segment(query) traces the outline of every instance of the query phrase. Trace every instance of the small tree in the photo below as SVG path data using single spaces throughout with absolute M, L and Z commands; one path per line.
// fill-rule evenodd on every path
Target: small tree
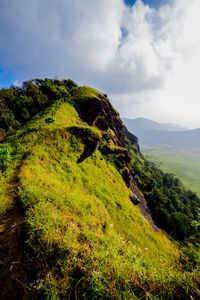
M 199 212 L 198 213 L 197 220 L 193 221 L 191 225 L 196 229 L 198 235 L 198 230 L 200 226 L 200 207 L 198 210 Z M 196 244 L 200 249 L 200 243 L 196 243 Z

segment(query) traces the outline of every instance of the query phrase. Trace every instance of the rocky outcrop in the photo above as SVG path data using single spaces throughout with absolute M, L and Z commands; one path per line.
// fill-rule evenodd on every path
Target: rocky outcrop
M 137 136 L 133 135 L 135 134 L 130 133 L 126 127 L 127 126 L 123 126 L 123 130 L 125 134 L 125 135 L 130 142 L 131 142 L 133 146 L 133 150 L 136 151 L 134 152 L 140 154 L 140 149 Z
M 123 178 L 127 186 L 130 190 L 130 199 L 132 203 L 138 207 L 142 215 L 148 220 L 152 227 L 155 231 L 159 231 L 155 225 L 151 217 L 150 211 L 142 194 L 139 190 L 136 183 L 134 179 L 134 170 L 132 165 L 131 167 L 131 156 L 129 151 L 126 147 L 126 137 L 129 139 L 133 146 L 135 153 L 140 154 L 140 150 L 137 137 L 129 132 L 123 124 L 121 120 L 117 111 L 113 107 L 105 94 L 100 96 L 97 98 L 89 98 L 81 104 L 78 108 L 79 115 L 81 119 L 89 125 L 98 127 L 102 133 L 102 137 L 105 142 L 101 144 L 100 151 L 105 155 L 113 153 L 117 158 L 115 162 L 117 167 L 120 171 Z M 97 147 L 89 147 L 85 142 L 86 147 L 78 162 L 83 161 L 82 157 L 88 157 L 90 152 L 90 148 L 94 151 L 96 150 L 100 143 L 97 144 Z
M 123 147 L 125 146 L 125 135 L 123 131 L 123 124 L 121 120 L 117 111 L 113 107 L 105 94 L 100 96 L 97 98 L 90 98 L 85 101 L 79 105 L 78 110 L 80 116 L 82 120 L 86 122 L 91 126 L 93 125 L 99 128 L 103 132 L 105 137 L 107 135 L 113 139 L 116 146 L 117 145 Z
M 130 194 L 130 196 L 129 196 L 131 201 L 134 205 L 138 205 L 140 203 L 140 199 L 134 194 Z

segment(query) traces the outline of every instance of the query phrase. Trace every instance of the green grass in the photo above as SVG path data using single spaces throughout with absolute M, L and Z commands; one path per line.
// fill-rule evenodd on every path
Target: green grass
M 186 278 L 194 276 L 188 273 L 183 276 L 181 268 L 177 263 L 179 259 L 179 251 L 164 235 L 153 232 L 147 221 L 143 219 L 139 212 L 132 204 L 129 199 L 129 193 L 120 175 L 111 163 L 104 159 L 99 151 L 80 164 L 75 163 L 83 150 L 83 145 L 80 139 L 70 134 L 66 129 L 71 122 L 67 121 L 64 128 L 55 128 L 56 124 L 48 125 L 48 130 L 43 131 L 30 155 L 25 161 L 20 173 L 20 198 L 27 212 L 27 224 L 30 236 L 29 242 L 32 248 L 36 248 L 36 253 L 44 251 L 50 262 L 55 255 L 55 247 L 59 254 L 50 265 L 46 266 L 41 276 L 45 283 L 49 283 L 45 287 L 41 284 L 37 285 L 38 292 L 47 293 L 51 291 L 51 297 L 58 295 L 60 288 L 65 297 L 69 294 L 73 295 L 72 286 L 77 286 L 77 292 L 81 298 L 89 294 L 92 297 L 107 297 L 120 298 L 124 295 L 134 294 L 134 290 L 138 293 L 144 295 L 150 292 L 155 293 L 160 290 L 159 295 L 173 294 L 176 285 L 181 286 L 187 285 Z M 54 118 L 61 113 L 65 114 L 64 107 L 61 106 Z M 81 274 L 78 278 L 76 272 Z M 43 261 L 41 256 L 41 265 Z
M 54 247 L 60 253 L 53 263 L 46 269 L 50 269 L 52 284 L 58 287 L 56 293 L 58 293 L 61 286 L 69 291 L 73 281 L 77 282 L 83 277 L 87 278 L 91 293 L 95 296 L 102 296 L 107 295 L 120 298 L 123 292 L 130 292 L 132 284 L 138 286 L 143 285 L 143 293 L 149 291 L 149 287 L 155 284 L 156 288 L 163 286 L 167 287 L 166 282 L 168 282 L 169 294 L 175 283 L 175 276 L 179 277 L 179 282 L 184 281 L 181 271 L 175 270 L 176 263 L 179 253 L 170 241 L 161 234 L 156 234 L 129 200 L 129 193 L 121 177 L 114 167 L 104 160 L 99 159 L 102 155 L 98 152 L 79 165 L 75 162 L 83 149 L 82 143 L 62 131 L 48 133 L 35 148 L 25 162 L 20 173 L 20 198 L 27 212 L 27 224 L 30 236 L 29 243 L 36 248 L 37 254 L 45 251 L 47 256 L 54 256 Z M 45 269 L 41 277 L 46 282 L 49 273 Z M 74 274 L 74 268 L 78 268 L 81 278 Z M 80 284 L 79 294 L 84 287 Z M 51 286 L 47 285 L 46 293 Z
M 81 86 L 83 87 L 79 87 L 76 91 L 75 95 L 74 96 L 75 99 L 76 97 L 80 99 L 81 97 L 82 99 L 89 98 L 98 98 L 96 97 L 101 96 L 104 94 L 95 89 L 87 86 Z
M 200 149 L 196 148 L 188 148 L 168 146 L 169 145 L 163 146 L 148 146 L 141 146 L 141 151 L 146 155 L 158 166 L 164 171 L 174 173 L 177 177 L 181 179 L 182 183 L 189 189 L 197 193 L 198 196 L 200 196 Z
M 142 216 L 139 211 L 132 203 L 129 198 L 129 191 L 112 161 L 97 151 L 78 165 L 77 161 L 84 149 L 84 139 L 80 136 L 71 133 L 70 127 L 86 128 L 85 134 L 89 134 L 89 138 L 101 138 L 101 133 L 97 128 L 84 125 L 73 106 L 68 103 L 62 103 L 56 108 L 46 109 L 44 113 L 37 116 L 20 129 L 15 135 L 10 137 L 9 142 L 14 152 L 12 156 L 6 158 L 7 170 L 1 175 L 3 179 L 1 185 L 1 210 L 2 214 L 11 205 L 6 197 L 14 197 L 7 188 L 11 184 L 17 189 L 19 200 L 25 211 L 25 223 L 31 268 L 36 271 L 37 277 L 28 287 L 30 291 L 41 299 L 107 299 L 174 299 L 182 299 L 191 295 L 200 295 L 198 288 L 198 282 L 199 271 L 197 267 L 187 270 L 180 261 L 182 253 L 177 244 L 167 238 L 164 234 L 154 232 L 150 225 Z M 94 89 L 82 88 L 81 101 L 97 93 Z M 12 183 L 12 176 L 17 171 L 18 181 Z M 53 123 L 46 123 L 46 118 L 53 118 Z

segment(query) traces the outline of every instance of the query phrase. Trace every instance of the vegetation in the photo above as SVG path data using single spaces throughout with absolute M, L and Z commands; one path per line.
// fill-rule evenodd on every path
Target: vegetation
M 197 228 L 196 232 L 191 223 L 198 218 L 198 210 L 200 206 L 200 200 L 197 195 L 190 190 L 186 190 L 185 188 L 177 177 L 171 173 L 165 173 L 159 169 L 151 162 L 143 156 L 137 156 L 132 150 L 132 156 L 134 164 L 135 179 L 140 189 L 143 193 L 152 213 L 152 216 L 157 225 L 162 228 L 171 235 L 180 240 L 188 239 L 195 234 L 196 238 L 200 238 Z
M 43 80 L 35 79 L 37 80 L 24 82 L 22 88 L 14 87 L 9 88 L 11 89 L 1 89 L 0 94 L 0 109 L 1 107 L 0 126 L 2 135 L 6 133 L 11 133 L 17 129 L 25 122 L 42 110 L 48 106 L 52 104 L 57 100 L 57 105 L 67 100 L 77 86 L 72 80 L 64 80 L 62 81 L 45 79 L 43 82 Z
M 10 226 L 16 226 L 15 212 L 18 206 L 23 207 L 24 227 L 23 245 L 25 256 L 20 264 L 17 254 L 20 250 L 20 243 L 9 244 L 9 252 L 1 251 L 1 267 L 10 270 L 6 274 L 11 277 L 10 283 L 12 287 L 25 289 L 18 299 L 164 299 L 187 299 L 191 297 L 197 300 L 200 296 L 200 284 L 199 251 L 190 245 L 190 251 L 167 238 L 163 233 L 154 231 L 130 200 L 129 191 L 116 166 L 120 147 L 110 144 L 109 147 L 115 150 L 108 155 L 98 150 L 82 161 L 78 163 L 86 145 L 95 143 L 103 137 L 100 130 L 83 122 L 77 112 L 78 105 L 89 98 L 97 97 L 102 94 L 88 87 L 79 87 L 69 79 L 61 81 L 45 79 L 26 82 L 21 88 L 2 89 L 0 95 L 2 108 L 1 121 L 2 142 L 0 148 L 1 181 L 0 186 L 0 211 L 3 221 L 0 225 L 1 236 L 0 237 L 1 247 L 7 247 L 1 242 L 8 233 L 5 229 L 7 220 L 14 222 Z M 132 153 L 138 182 L 147 197 L 154 186 L 165 176 L 166 186 L 157 186 L 157 205 L 168 202 L 167 193 L 171 190 L 166 187 L 173 182 L 172 189 L 183 196 L 182 185 L 174 183 L 175 179 L 156 170 L 145 160 Z M 19 280 L 17 265 L 28 270 L 28 274 Z M 8 285 L 1 284 L 1 294 L 12 300 L 7 291 Z M 182 213 L 181 207 L 174 212 L 174 221 L 177 213 Z M 102 149 L 107 141 L 102 139 Z M 185 232 L 180 225 L 182 232 L 185 237 Z M 16 283 L 11 284 L 16 277 Z M 180 216 L 177 215 L 177 224 Z M 165 187 L 167 192 L 163 192 Z
M 199 197 L 200 195 L 200 184 L 199 180 L 200 176 L 200 148 L 192 148 L 178 147 L 166 145 L 144 146 L 143 144 L 142 148 L 142 152 L 150 158 L 150 160 L 154 162 L 160 168 L 165 172 L 174 173 L 177 177 L 181 179 L 182 183 L 189 189 L 190 189 L 194 192 L 196 192 Z

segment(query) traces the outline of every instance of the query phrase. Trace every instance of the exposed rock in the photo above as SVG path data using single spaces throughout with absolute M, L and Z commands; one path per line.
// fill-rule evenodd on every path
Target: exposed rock
M 155 225 L 151 217 L 150 211 L 145 201 L 143 196 L 140 192 L 134 179 L 134 172 L 132 166 L 130 165 L 131 161 L 131 156 L 129 150 L 125 148 L 126 136 L 131 142 L 136 153 L 140 154 L 140 150 L 137 137 L 129 132 L 123 124 L 121 120 L 117 111 L 113 108 L 106 95 L 102 95 L 97 98 L 90 98 L 81 104 L 78 109 L 79 114 L 82 120 L 92 126 L 92 125 L 98 127 L 102 132 L 103 139 L 107 142 L 103 144 L 100 149 L 103 154 L 115 153 L 117 156 L 116 166 L 121 170 L 122 177 L 130 191 L 130 199 L 134 205 L 138 205 L 138 207 L 141 213 L 150 223 L 152 227 L 155 231 L 159 231 Z M 78 162 L 82 161 L 82 156 L 83 158 L 87 157 L 96 150 L 96 147 L 87 145 L 81 157 L 79 158 Z M 110 140 L 113 143 L 109 143 Z M 99 145 L 97 143 L 97 148 Z
M 132 180 L 132 177 L 130 171 L 128 167 L 125 167 L 122 172 L 122 174 L 121 174 L 123 179 L 125 182 L 127 186 L 127 187 L 131 187 L 130 186 Z
M 90 126 L 94 125 L 104 132 L 107 132 L 108 129 L 113 131 L 115 135 L 115 143 L 116 145 L 124 147 L 125 145 L 125 135 L 123 131 L 123 124 L 120 118 L 118 113 L 113 107 L 106 96 L 107 95 L 103 95 L 98 98 L 90 98 L 86 101 L 85 101 L 79 106 L 78 111 L 80 116 L 83 121 L 87 122 Z
M 107 140 L 113 140 L 113 142 L 115 138 L 115 134 L 109 127 L 107 131 L 106 132 L 106 133 L 103 134 L 103 137 Z
M 152 219 L 150 210 L 147 205 L 145 200 L 142 194 L 139 190 L 135 181 L 133 177 L 132 176 L 132 180 L 130 184 L 130 188 L 131 192 L 130 195 L 132 195 L 133 194 L 138 200 L 137 206 L 139 209 L 144 218 L 149 222 L 154 231 L 159 232 L 161 232 L 160 231 L 155 224 Z
M 130 194 L 129 197 L 131 201 L 134 205 L 136 205 L 140 203 L 140 199 L 135 195 L 134 194 Z
M 131 156 L 129 150 L 123 147 L 121 147 L 121 154 L 125 164 L 127 164 L 131 162 Z
M 123 125 L 123 130 L 125 134 L 126 138 L 127 137 L 134 147 L 133 148 L 135 152 L 135 153 L 139 153 L 140 155 L 140 149 L 137 136 L 136 136 L 128 131 L 128 129 L 124 126 Z

